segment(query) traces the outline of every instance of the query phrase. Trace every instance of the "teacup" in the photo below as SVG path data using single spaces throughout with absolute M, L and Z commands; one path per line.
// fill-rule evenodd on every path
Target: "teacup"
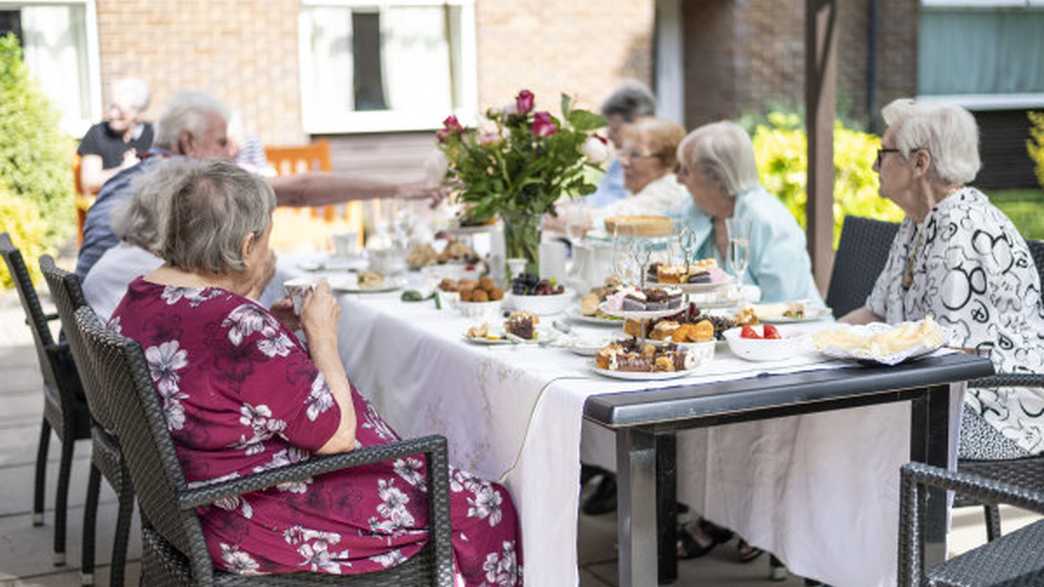
M 358 253 L 359 232 L 355 231 L 342 233 L 333 235 L 332 238 L 335 252 L 335 256 L 343 258 L 355 257 Z
M 317 287 L 319 280 L 313 277 L 300 277 L 284 282 L 283 287 L 286 294 L 293 302 L 294 314 L 300 316 L 304 300 L 310 292 Z

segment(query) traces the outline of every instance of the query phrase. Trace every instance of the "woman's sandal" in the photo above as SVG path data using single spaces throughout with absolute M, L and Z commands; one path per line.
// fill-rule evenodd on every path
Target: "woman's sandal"
M 737 547 L 738 562 L 743 563 L 749 563 L 755 560 L 764 554 L 764 550 L 752 546 L 744 540 L 740 539 L 738 542 Z
M 718 545 L 729 541 L 733 536 L 732 532 L 701 519 L 692 532 L 683 525 L 678 528 L 677 555 L 679 559 L 689 559 L 698 558 L 706 555 Z

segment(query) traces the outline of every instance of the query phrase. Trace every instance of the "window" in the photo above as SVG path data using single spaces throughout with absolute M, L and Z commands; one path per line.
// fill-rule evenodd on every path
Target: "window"
M 922 0 L 919 37 L 918 92 L 921 97 L 943 97 L 960 102 L 970 108 L 986 109 L 1003 108 L 1026 108 L 1044 105 L 1044 29 L 1044 0 Z
M 100 113 L 100 89 L 94 0 L 35 2 L 11 2 L 0 0 L 0 33 L 13 32 L 21 42 L 25 62 L 30 72 L 61 114 L 61 129 L 72 136 L 81 136 Z
M 477 103 L 473 0 L 304 0 L 300 18 L 301 88 L 305 131 L 311 134 L 435 129 L 449 113 L 473 119 Z

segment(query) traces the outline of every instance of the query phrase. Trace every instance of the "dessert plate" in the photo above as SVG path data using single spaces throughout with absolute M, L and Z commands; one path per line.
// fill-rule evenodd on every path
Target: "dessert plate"
M 395 291 L 404 287 L 405 283 L 402 279 L 386 278 L 380 285 L 372 287 L 361 287 L 355 275 L 346 275 L 344 276 L 330 276 L 326 278 L 332 290 L 339 293 L 385 293 Z
M 610 309 L 605 301 L 599 305 L 599 309 L 606 314 L 624 319 L 639 320 L 653 320 L 677 314 L 684 309 L 684 305 L 675 308 L 653 311 L 636 311 L 614 310 Z
M 618 318 L 606 318 L 594 316 L 587 316 L 581 313 L 578 307 L 574 306 L 567 311 L 567 317 L 575 321 L 591 325 L 617 327 L 622 324 L 622 319 Z
M 496 339 L 492 339 L 484 337 L 469 337 L 466 333 L 461 337 L 467 342 L 478 345 L 483 346 L 512 345 L 517 343 L 513 340 L 504 337 Z
M 825 306 L 806 306 L 804 316 L 799 318 L 784 316 L 783 313 L 787 308 L 787 304 L 757 304 L 752 307 L 759 320 L 764 323 L 781 324 L 808 322 L 819 321 L 832 316 L 832 310 Z
M 663 372 L 617 371 L 599 368 L 594 365 L 590 365 L 590 369 L 597 374 L 607 377 L 625 380 L 636 380 L 651 381 L 675 379 L 684 377 L 695 374 L 695 370 Z
M 654 287 L 672 287 L 680 289 L 684 293 L 710 293 L 719 291 L 727 288 L 735 283 L 735 278 L 728 274 L 727 278 L 723 281 L 712 283 L 669 283 L 649 282 L 648 285 Z
M 362 257 L 337 257 L 331 256 L 316 259 L 304 260 L 297 263 L 298 267 L 303 270 L 311 272 L 324 271 L 361 271 L 366 269 L 368 265 L 368 261 Z

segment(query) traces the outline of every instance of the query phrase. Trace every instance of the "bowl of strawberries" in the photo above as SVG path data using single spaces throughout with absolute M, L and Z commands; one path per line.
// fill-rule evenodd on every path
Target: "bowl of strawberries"
M 791 358 L 804 352 L 808 341 L 807 332 L 775 326 L 771 324 L 760 325 L 746 325 L 727 330 L 723 334 L 731 352 L 742 359 L 758 362 L 780 361 Z

